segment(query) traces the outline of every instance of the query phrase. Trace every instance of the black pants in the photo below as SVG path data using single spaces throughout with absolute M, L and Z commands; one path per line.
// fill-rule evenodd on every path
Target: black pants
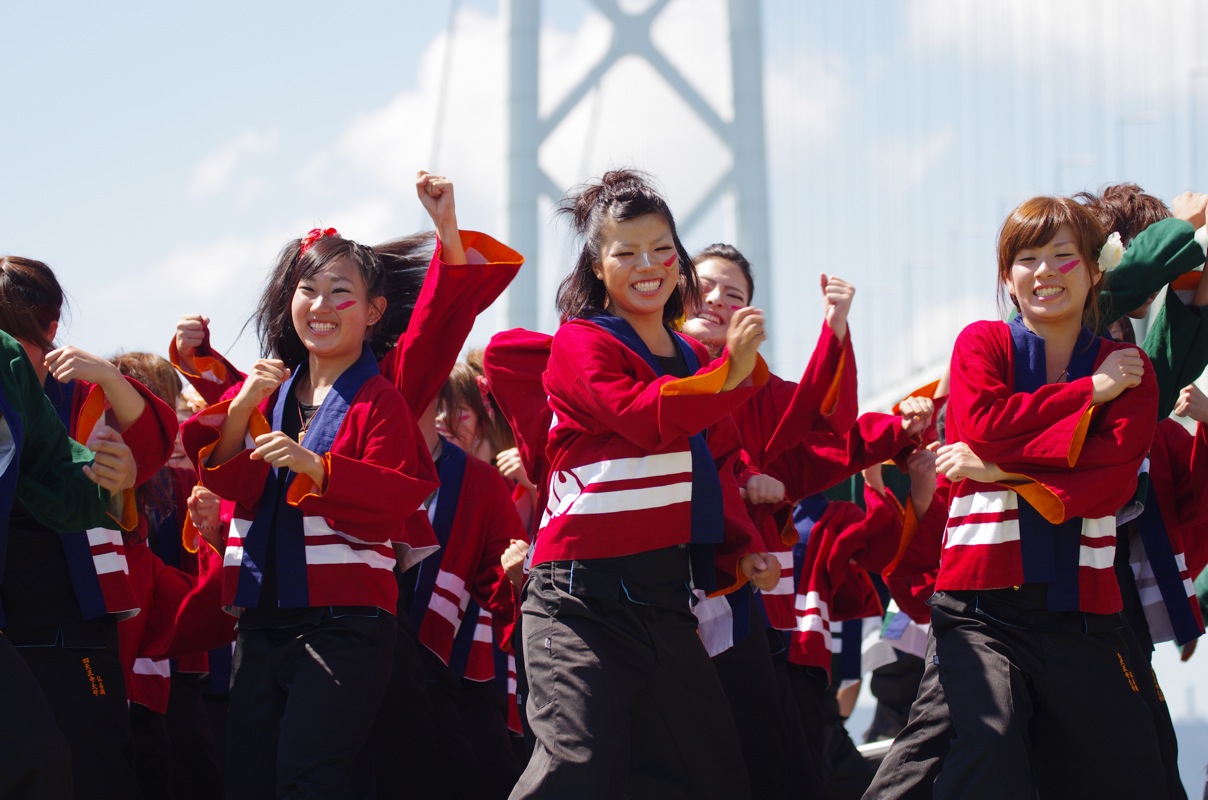
M 640 603 L 592 586 L 591 562 L 573 562 L 577 575 L 566 562 L 539 565 L 529 574 L 523 603 L 525 660 L 529 677 L 528 719 L 538 744 L 512 798 L 609 798 L 750 797 L 738 734 L 718 679 L 700 638 L 684 590 L 682 607 Z M 687 583 L 687 551 L 682 551 L 682 563 L 669 570 L 664 583 L 669 590 Z M 649 767 L 635 771 L 632 753 L 659 754 L 642 762 Z
M 1152 716 L 1126 658 L 1127 648 L 1121 634 L 1122 621 L 1118 615 L 1058 614 L 1015 604 L 1024 594 L 1001 590 L 983 593 L 937 593 L 933 600 L 932 621 L 939 680 L 946 698 L 954 732 L 945 762 L 935 784 L 935 797 L 1029 798 L 1038 792 L 1044 797 L 1136 798 L 1164 796 L 1167 789 Z M 1122 749 L 1130 755 L 1128 759 L 1105 757 Z
M 138 703 L 132 702 L 129 707 L 137 777 L 144 798 L 174 798 L 172 748 L 164 716 Z
M 67 740 L 60 730 L 38 683 L 25 662 L 4 635 L 0 634 L 0 765 L 0 798 L 19 797 L 34 800 L 58 800 L 72 796 L 71 750 Z
M 274 798 L 280 796 L 362 798 L 375 796 L 370 733 L 389 679 L 395 644 L 395 617 L 375 608 L 376 617 L 330 611 L 318 625 L 241 630 L 237 638 L 229 703 L 225 786 L 229 798 Z
M 111 615 L 61 629 L 32 632 L 8 631 L 13 644 L 37 681 L 71 750 L 71 767 L 76 797 L 89 798 L 105 795 L 126 798 L 141 798 L 135 767 L 133 740 L 123 669 L 118 655 L 117 622 Z
M 165 722 L 172 750 L 172 779 L 173 797 L 177 800 L 205 800 L 222 796 L 222 750 L 214 734 L 211 717 L 215 707 L 222 712 L 224 735 L 226 695 L 216 696 L 208 691 L 208 678 L 186 673 L 174 673 L 172 677 L 168 709 Z
M 749 635 L 712 659 L 725 693 L 740 736 L 752 796 L 770 800 L 795 796 L 797 761 L 805 751 L 804 739 L 793 741 L 785 713 L 785 705 L 772 661 L 767 633 L 759 610 L 752 601 L 750 605 Z
M 459 714 L 471 744 L 478 772 L 484 788 L 483 799 L 507 798 L 522 772 L 521 764 L 514 749 L 513 736 L 507 726 L 508 698 L 494 681 L 477 682 L 462 678 L 458 702 Z

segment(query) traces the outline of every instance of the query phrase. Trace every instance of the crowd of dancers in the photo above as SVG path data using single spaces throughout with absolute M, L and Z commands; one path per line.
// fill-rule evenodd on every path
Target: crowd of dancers
M 485 234 L 458 229 L 452 182 L 421 170 L 415 187 L 434 229 L 368 247 L 325 227 L 284 244 L 252 316 L 263 357 L 239 367 L 214 348 L 207 316 L 186 312 L 161 355 L 125 352 L 108 359 L 55 343 L 65 296 L 50 267 L 30 257 L 0 256 L 0 699 L 0 797 L 43 798 L 1184 798 L 1174 726 L 1150 662 L 1155 645 L 1173 640 L 1189 658 L 1205 624 L 1194 581 L 1208 563 L 1208 398 L 1192 383 L 1208 365 L 1207 195 L 1184 193 L 1167 205 L 1129 183 L 1074 197 L 1036 197 L 1017 206 L 1001 226 L 996 262 L 1003 321 L 972 321 L 955 340 L 950 369 L 885 413 L 859 413 L 850 314 L 856 289 L 833 274 L 818 279 L 824 324 L 798 381 L 772 375 L 759 354 L 765 327 L 748 261 L 729 243 L 688 252 L 667 203 L 646 174 L 618 169 L 576 188 L 559 204 L 582 248 L 557 291 L 558 331 L 506 330 L 458 362 L 476 319 L 521 270 L 524 256 Z M 858 752 L 843 723 L 867 674 L 878 708 L 866 740 L 894 740 L 878 766 Z M 863 496 L 840 498 L 835 488 L 854 484 Z M 1150 318 L 1139 345 L 1131 320 Z

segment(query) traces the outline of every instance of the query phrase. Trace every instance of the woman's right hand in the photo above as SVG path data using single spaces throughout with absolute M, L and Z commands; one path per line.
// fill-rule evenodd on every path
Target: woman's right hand
M 255 408 L 276 390 L 290 376 L 290 370 L 281 359 L 261 359 L 256 361 L 238 393 L 231 404 L 231 409 L 249 411 Z
M 522 587 L 524 580 L 524 573 L 523 566 L 529 547 L 529 543 L 516 539 L 511 539 L 508 546 L 501 555 L 501 565 L 510 582 L 518 589 Z
M 1093 390 L 1092 405 L 1097 405 L 1111 401 L 1128 389 L 1139 385 L 1144 375 L 1144 361 L 1138 348 L 1128 348 L 1112 352 L 1104 361 L 1092 376 Z
M 191 522 L 203 538 L 214 547 L 215 551 L 222 552 L 225 546 L 222 534 L 222 523 L 220 515 L 221 504 L 218 496 L 203 486 L 199 484 L 194 486 L 186 503 Z
M 1174 409 L 1175 415 L 1182 417 L 1189 417 L 1197 422 L 1208 422 L 1208 398 L 1194 383 L 1182 388 Z
M 497 468 L 504 477 L 521 485 L 527 490 L 534 491 L 536 488 L 527 475 L 517 448 L 513 447 L 499 452 L 496 457 Z
M 722 391 L 734 389 L 749 377 L 754 369 L 760 345 L 767 339 L 764 330 L 764 318 L 762 310 L 745 306 L 734 313 L 727 334 L 727 346 L 730 362 L 729 374 Z
M 177 322 L 174 340 L 177 353 L 180 358 L 191 363 L 193 356 L 197 349 L 204 342 L 208 332 L 209 317 L 199 314 L 189 314 L 181 317 Z
M 1008 475 L 995 464 L 986 462 L 976 455 L 968 445 L 962 442 L 939 446 L 935 463 L 936 472 L 943 475 L 953 483 L 968 479 L 984 483 L 992 483 L 1004 480 Z

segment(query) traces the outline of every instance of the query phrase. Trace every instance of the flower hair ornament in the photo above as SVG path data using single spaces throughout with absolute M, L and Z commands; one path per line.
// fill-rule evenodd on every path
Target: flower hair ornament
M 315 228 L 311 230 L 302 238 L 298 256 L 299 258 L 303 255 L 321 238 L 339 236 L 338 231 L 334 228 L 329 227 L 324 229 Z
M 495 414 L 491 396 L 491 390 L 490 383 L 487 377 L 483 375 L 476 375 L 476 382 L 482 403 L 489 419 L 493 424 L 495 421 Z
M 1098 267 L 1101 273 L 1111 272 L 1121 263 L 1125 250 L 1120 234 L 1113 231 L 1108 237 L 1101 249 L 1098 258 Z

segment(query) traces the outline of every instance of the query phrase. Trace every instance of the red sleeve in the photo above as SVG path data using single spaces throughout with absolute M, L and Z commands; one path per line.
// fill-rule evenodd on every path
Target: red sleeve
M 372 383 L 367 383 L 349 409 L 336 442 L 331 451 L 323 455 L 326 478 L 323 486 L 317 486 L 307 475 L 297 474 L 290 486 L 286 500 L 308 515 L 321 516 L 339 523 L 332 526 L 352 536 L 371 542 L 400 541 L 406 528 L 405 515 L 417 508 L 437 487 L 436 473 L 407 405 L 393 390 L 368 394 Z M 346 435 L 353 438 L 346 444 L 340 441 Z
M 785 483 L 787 497 L 794 502 L 810 495 L 822 492 L 866 468 L 890 460 L 902 460 L 914 450 L 916 444 L 903 430 L 901 417 L 869 411 L 859 417 L 854 428 L 844 435 L 826 434 L 815 434 L 779 457 L 775 462 L 765 465 L 765 471 Z
M 900 548 L 904 533 L 905 511 L 894 495 L 887 490 L 883 494 L 866 485 L 864 490 L 865 506 L 865 517 L 853 533 L 858 539 L 852 558 L 858 566 L 872 572 L 881 573 L 895 558 Z
M 824 323 L 818 342 L 798 384 L 773 378 L 764 390 L 752 400 L 752 410 L 756 409 L 772 432 L 759 440 L 765 442 L 766 460 L 771 460 L 802 441 L 808 434 L 824 432 L 843 435 L 855 424 L 857 411 L 857 376 L 855 359 L 849 331 L 843 342 L 839 342 L 828 325 Z M 744 443 L 748 443 L 744 427 Z
M 936 494 L 922 519 L 916 519 L 912 504 L 907 503 L 901 548 L 897 556 L 882 572 L 882 576 L 896 603 L 915 622 L 925 624 L 930 622 L 930 609 L 926 604 L 933 593 L 938 573 L 944 533 L 946 526 L 951 485 L 943 476 L 939 476 Z
M 410 321 L 397 346 L 384 357 L 380 365 L 383 376 L 401 390 L 414 416 L 422 415 L 436 398 L 453 367 L 478 315 L 495 301 L 519 271 L 524 259 L 519 253 L 484 234 L 471 231 L 460 231 L 461 239 L 469 264 L 448 265 L 441 260 L 442 247 L 439 240 Z
M 169 347 L 169 356 L 171 364 L 193 386 L 208 405 L 219 401 L 228 389 L 244 380 L 245 376 L 220 353 L 212 348 L 210 334 L 207 328 L 202 344 L 195 351 L 192 359 L 195 372 L 188 371 L 182 366 L 174 336 Z
M 198 551 L 199 565 L 199 575 L 194 587 L 182 600 L 176 609 L 172 637 L 158 643 L 158 649 L 145 653 L 147 657 L 157 659 L 182 656 L 206 652 L 211 649 L 228 644 L 235 639 L 236 618 L 224 612 L 221 606 L 222 580 L 222 557 L 206 545 Z
M 185 599 L 196 587 L 197 578 L 167 565 L 146 546 L 136 546 L 127 551 L 139 553 L 138 557 L 146 560 L 150 571 L 151 589 L 149 600 L 141 613 L 147 615 L 136 654 L 140 657 L 152 657 L 148 654 L 163 652 L 175 636 L 177 614 Z
M 1152 461 L 1150 475 L 1166 529 L 1180 531 L 1188 570 L 1193 579 L 1208 563 L 1208 492 L 1202 491 L 1208 471 L 1208 426 L 1197 424 L 1195 436 L 1190 435 L 1178 421 L 1168 418 L 1160 422 L 1151 455 Z M 1159 458 L 1165 460 L 1164 465 L 1156 463 Z
M 146 402 L 146 406 L 138 418 L 124 430 L 120 431 L 123 441 L 130 447 L 136 466 L 136 487 L 146 482 L 166 463 L 173 449 L 179 425 L 175 411 L 139 382 L 126 376 L 127 383 L 134 387 Z M 78 381 L 73 398 L 74 423 L 71 436 L 80 442 L 86 442 L 107 408 L 107 401 L 101 386 Z
M 492 395 L 498 403 L 513 432 L 526 474 L 536 487 L 547 485 L 548 471 L 545 449 L 552 416 L 542 381 L 549 359 L 552 336 L 520 329 L 514 329 L 494 335 L 485 350 L 483 362 L 484 371 L 490 383 Z
M 967 327 L 958 338 L 951 362 L 951 393 L 948 408 L 949 441 L 964 441 L 981 458 L 1021 478 L 1002 484 L 1019 493 L 1048 520 L 1056 525 L 1072 517 L 1100 517 L 1114 514 L 1135 492 L 1136 473 L 1152 442 L 1156 426 L 1157 386 L 1152 367 L 1142 352 L 1147 367 L 1141 384 L 1102 406 L 1091 406 L 1092 385 L 1089 377 L 1062 384 L 1047 384 L 1034 393 L 1013 391 L 1009 333 L 1005 324 L 982 322 Z M 1099 365 L 1109 352 L 1122 346 L 1100 339 Z
M 746 385 L 729 391 L 721 391 L 729 372 L 729 357 L 720 358 L 702 367 L 694 376 L 682 379 L 665 376 L 646 381 L 635 373 L 619 352 L 626 348 L 593 323 L 574 320 L 563 325 L 553 339 L 545 383 L 551 406 L 561 425 L 567 423 L 584 431 L 613 433 L 650 452 L 659 451 L 724 419 L 730 422 L 729 415 L 767 381 L 767 369 L 760 358 L 755 372 Z
M 185 422 L 182 429 L 182 442 L 186 453 L 197 468 L 203 484 L 220 497 L 241 507 L 247 512 L 254 511 L 259 501 L 269 469 L 268 463 L 249 459 L 253 449 L 246 447 L 225 463 L 214 467 L 206 466 L 206 461 L 219 441 L 221 426 L 226 417 L 229 405 L 243 383 L 239 383 L 229 389 L 221 399 Z M 254 437 L 270 431 L 270 426 L 259 408 L 252 414 L 247 435 Z M 261 405 L 261 410 L 276 400 L 275 393 Z

